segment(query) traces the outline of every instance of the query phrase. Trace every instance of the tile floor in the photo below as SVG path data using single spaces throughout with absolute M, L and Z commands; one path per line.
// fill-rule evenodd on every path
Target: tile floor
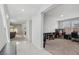
M 13 41 L 13 42 L 8 43 L 5 47 L 0 53 L 0 55 L 50 55 L 52 54 L 43 49 L 39 49 L 34 46 L 32 46 L 34 45 L 26 41 L 16 41 L 18 42 Z
M 15 42 L 10 42 L 6 44 L 0 53 L 0 55 L 16 55 L 16 47 Z
M 7 44 L 4 49 L 0 52 L 0 55 L 50 55 L 52 54 L 48 52 L 44 49 L 40 49 L 36 48 L 33 44 L 29 42 L 23 37 L 15 37 L 13 40 L 12 38 L 10 43 L 7 43 Z
M 21 41 L 23 42 L 18 42 L 16 46 L 17 48 L 17 55 L 52 55 L 50 53 L 43 49 L 39 49 L 35 47 L 32 43 L 25 41 Z

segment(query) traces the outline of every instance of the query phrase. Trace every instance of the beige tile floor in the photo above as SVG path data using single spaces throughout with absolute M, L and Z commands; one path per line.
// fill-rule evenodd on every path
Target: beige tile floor
M 16 45 L 17 51 L 17 55 L 50 55 L 52 54 L 47 51 L 43 49 L 39 49 L 35 47 L 32 43 L 25 41 L 21 41 L 23 42 L 18 42 Z
M 46 44 L 46 48 L 45 49 L 54 55 L 79 55 L 79 42 L 73 42 L 70 40 L 60 39 L 56 39 L 54 40 L 47 40 Z

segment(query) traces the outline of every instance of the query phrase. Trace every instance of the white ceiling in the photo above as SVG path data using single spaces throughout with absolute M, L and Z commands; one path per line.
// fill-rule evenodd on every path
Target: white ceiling
M 58 5 L 54 8 L 53 8 L 47 12 L 45 14 L 46 17 L 50 17 L 51 18 L 52 16 L 53 19 L 64 20 L 70 18 L 72 18 L 79 17 L 79 4 L 62 4 Z
M 17 21 L 21 21 L 22 23 L 22 20 L 26 20 L 29 19 L 34 15 L 40 11 L 40 9 L 44 7 L 45 5 L 45 7 L 49 5 L 50 4 L 8 4 L 7 6 L 9 15 L 11 20 L 16 22 Z M 22 11 L 23 8 L 24 11 Z

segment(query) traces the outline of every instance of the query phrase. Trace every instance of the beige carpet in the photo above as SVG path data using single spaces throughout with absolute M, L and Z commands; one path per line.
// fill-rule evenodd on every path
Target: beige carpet
M 79 55 L 79 42 L 73 42 L 70 40 L 60 39 L 57 39 L 53 40 L 47 40 L 46 47 L 45 49 L 54 55 Z

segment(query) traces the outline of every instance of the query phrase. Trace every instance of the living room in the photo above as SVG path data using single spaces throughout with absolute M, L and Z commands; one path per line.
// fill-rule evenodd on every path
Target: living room
M 79 33 L 78 35 L 79 31 L 79 15 L 78 17 L 79 13 L 79 10 L 78 12 L 79 8 L 79 5 L 75 4 L 70 4 L 72 5 L 66 4 L 68 5 L 62 4 L 60 5 L 55 5 L 55 7 L 54 8 L 50 8 L 50 10 L 45 13 L 44 18 L 43 33 L 44 37 L 43 35 L 44 39 L 44 48 L 50 52 L 51 53 L 57 55 L 62 55 L 60 54 L 64 55 L 65 53 L 65 55 L 74 54 L 79 54 L 78 50 L 79 48 L 78 49 L 79 41 Z

